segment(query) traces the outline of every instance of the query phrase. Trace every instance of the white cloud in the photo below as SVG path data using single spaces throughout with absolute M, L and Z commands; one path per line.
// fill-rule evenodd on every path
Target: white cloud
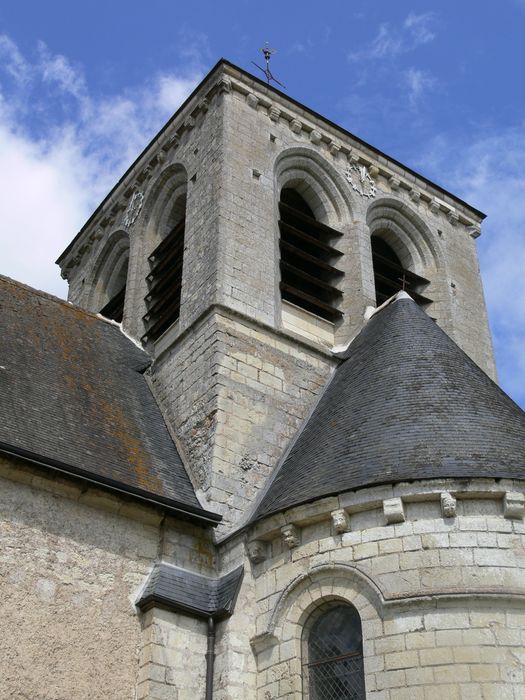
M 29 65 L 25 60 L 15 43 L 7 35 L 0 35 L 0 58 L 3 65 L 4 71 L 17 81 L 24 81 L 28 79 L 30 71 Z
M 435 38 L 435 34 L 433 28 L 436 19 L 433 12 L 429 12 L 418 15 L 411 12 L 404 21 L 404 26 L 409 32 L 412 37 L 414 47 L 423 44 L 429 43 Z
M 430 74 L 422 70 L 411 67 L 404 74 L 404 78 L 408 87 L 408 96 L 410 105 L 414 108 L 417 106 L 425 91 L 428 90 L 434 86 L 436 81 Z
M 350 53 L 349 58 L 353 61 L 374 61 L 393 57 L 413 51 L 419 46 L 430 42 L 436 37 L 433 29 L 436 19 L 435 13 L 429 12 L 418 15 L 411 12 L 405 19 L 401 26 L 394 27 L 389 23 L 381 23 L 374 39 L 363 49 Z
M 63 296 L 67 291 L 54 261 L 110 188 L 145 145 L 193 89 L 202 75 L 196 64 L 196 49 L 192 53 L 192 68 L 178 73 L 162 73 L 147 84 L 101 100 L 92 96 L 81 72 L 72 66 L 65 56 L 52 54 L 44 44 L 38 44 L 36 61 L 28 61 L 9 37 L 0 36 L 0 187 L 2 199 L 0 218 L 1 272 L 36 287 Z

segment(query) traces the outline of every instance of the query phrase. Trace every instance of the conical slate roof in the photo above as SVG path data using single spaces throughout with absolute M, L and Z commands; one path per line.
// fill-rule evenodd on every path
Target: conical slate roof
M 366 486 L 410 480 L 449 477 L 493 477 L 525 479 L 525 413 L 406 295 L 401 294 L 373 316 L 344 354 L 344 359 L 262 499 L 253 517 L 257 519 L 305 502 Z

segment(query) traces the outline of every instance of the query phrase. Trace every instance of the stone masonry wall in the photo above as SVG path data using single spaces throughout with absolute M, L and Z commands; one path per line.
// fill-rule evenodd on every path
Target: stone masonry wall
M 251 533 L 249 547 L 258 609 L 255 635 L 251 641 L 257 657 L 259 699 L 266 700 L 303 698 L 304 631 L 311 612 L 323 602 L 337 600 L 353 603 L 362 619 L 367 698 L 373 700 L 468 700 L 472 698 L 522 700 L 525 696 L 525 584 L 525 540 L 523 483 L 492 483 L 488 480 L 478 484 L 449 481 L 369 489 L 303 506 L 257 524 Z
M 259 490 L 264 486 L 275 465 L 311 408 L 320 389 L 328 379 L 333 362 L 328 354 L 320 352 L 317 348 L 291 341 L 285 334 L 277 334 L 270 329 L 255 325 L 248 319 L 218 311 L 203 320 L 155 362 L 151 377 L 153 388 L 177 434 L 182 451 L 204 503 L 224 516 L 224 522 L 217 530 L 219 536 L 247 517 Z
M 216 559 L 208 530 L 167 517 L 164 521 L 156 510 L 125 500 L 13 460 L 0 457 L 0 568 L 2 632 L 0 639 L 0 697 L 15 700 L 60 700 L 73 697 L 77 700 L 120 700 L 200 697 L 204 685 L 206 632 L 199 620 L 154 609 L 143 615 L 133 605 L 155 561 L 161 558 L 198 573 L 215 574 Z

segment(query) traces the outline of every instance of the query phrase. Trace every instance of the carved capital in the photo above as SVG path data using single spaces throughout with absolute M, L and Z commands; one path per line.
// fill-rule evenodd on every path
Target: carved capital
M 448 492 L 442 492 L 440 497 L 441 503 L 441 508 L 442 514 L 444 518 L 450 518 L 456 516 L 456 499 Z
M 218 91 L 221 95 L 223 93 L 230 93 L 232 88 L 231 81 L 228 77 L 222 76 L 218 79 L 217 84 Z
M 387 525 L 388 524 L 392 524 L 404 522 L 405 518 L 404 507 L 401 498 L 392 498 L 383 500 L 383 510 Z
M 392 190 L 396 191 L 399 189 L 400 183 L 400 179 L 394 175 L 389 178 L 389 183 Z
M 259 99 L 256 95 L 252 93 L 248 93 L 246 100 L 247 104 L 254 109 L 256 109 L 259 103 Z
M 525 498 L 523 493 L 519 492 L 511 492 L 507 491 L 504 496 L 503 504 L 504 508 L 504 517 L 508 519 L 517 519 L 522 520 L 525 512 Z
M 247 544 L 248 557 L 252 563 L 259 563 L 263 561 L 267 558 L 267 547 L 266 543 L 260 540 L 253 540 Z
M 332 140 L 329 144 L 328 148 L 331 155 L 335 157 L 339 154 L 341 146 L 336 142 Z
M 302 125 L 300 121 L 296 119 L 292 119 L 290 123 L 290 129 L 291 129 L 293 133 L 298 134 L 300 133 L 302 129 Z
M 440 206 L 437 200 L 436 199 L 432 199 L 429 204 L 429 208 L 432 213 L 434 214 L 438 214 L 440 210 Z
M 272 121 L 277 122 L 279 119 L 281 114 L 281 110 L 277 107 L 275 105 L 271 105 L 269 108 L 268 113 L 269 116 Z
M 281 527 L 281 533 L 283 541 L 290 549 L 297 547 L 300 543 L 300 531 L 294 524 L 289 524 Z
M 175 133 L 169 138 L 167 140 L 162 146 L 162 150 L 166 152 L 170 150 L 171 148 L 175 148 L 179 145 L 180 137 L 178 133 Z
M 336 533 L 341 534 L 345 532 L 349 531 L 350 527 L 349 517 L 344 509 L 340 509 L 331 512 L 331 516 L 333 527 Z
M 459 220 L 459 217 L 457 213 L 453 211 L 449 211 L 446 216 L 447 216 L 447 219 L 452 226 L 456 226 Z

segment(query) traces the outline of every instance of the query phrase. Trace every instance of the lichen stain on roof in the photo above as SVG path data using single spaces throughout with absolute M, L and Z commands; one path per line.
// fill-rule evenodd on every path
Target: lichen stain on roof
M 193 507 L 200 508 L 187 474 L 152 394 L 142 373 L 149 364 L 149 356 L 124 336 L 118 328 L 68 303 L 0 276 L 0 312 L 4 331 L 0 338 L 0 358 L 7 371 L 0 372 L 0 442 L 40 456 L 45 460 L 56 460 L 93 475 Z

